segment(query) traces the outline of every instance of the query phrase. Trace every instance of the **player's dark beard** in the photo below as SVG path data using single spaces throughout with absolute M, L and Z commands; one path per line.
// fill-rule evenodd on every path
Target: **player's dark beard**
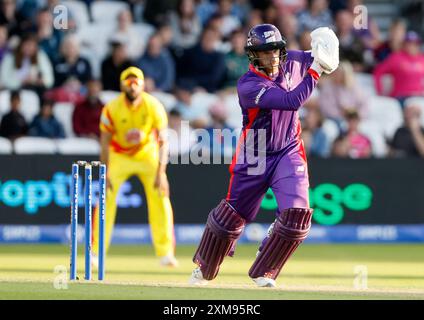
M 130 92 L 125 92 L 126 98 L 131 102 L 132 102 L 137 99 L 137 96 L 135 96 L 129 93 Z

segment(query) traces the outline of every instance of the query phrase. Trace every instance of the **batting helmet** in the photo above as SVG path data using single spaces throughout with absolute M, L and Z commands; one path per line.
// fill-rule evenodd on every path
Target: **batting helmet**
M 248 34 L 245 50 L 250 62 L 255 66 L 260 68 L 259 59 L 256 53 L 258 51 L 267 51 L 271 50 L 280 49 L 280 63 L 284 62 L 287 56 L 286 45 L 287 44 L 286 40 L 275 26 L 271 24 L 259 24 L 251 29 Z

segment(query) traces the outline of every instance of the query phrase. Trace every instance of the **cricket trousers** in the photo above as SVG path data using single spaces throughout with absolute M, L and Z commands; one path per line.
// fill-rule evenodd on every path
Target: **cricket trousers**
M 292 208 L 309 208 L 309 180 L 307 162 L 304 149 L 303 141 L 299 140 L 294 145 L 279 152 L 261 155 L 259 154 L 256 161 L 250 161 L 252 164 L 244 160 L 240 161 L 240 154 L 236 154 L 230 167 L 231 176 L 226 200 L 248 223 L 254 220 L 260 208 L 261 203 L 268 189 L 271 188 L 275 196 L 278 206 L 277 216 L 285 209 Z

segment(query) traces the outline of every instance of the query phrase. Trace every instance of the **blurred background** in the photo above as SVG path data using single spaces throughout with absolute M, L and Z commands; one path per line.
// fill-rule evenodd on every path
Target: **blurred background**
M 181 134 L 171 140 L 171 156 L 181 159 L 200 145 L 213 156 L 214 151 L 224 152 L 222 165 L 170 164 L 168 169 L 175 217 L 177 243 L 198 243 L 208 213 L 226 194 L 229 175 L 228 168 L 237 138 L 224 140 L 222 136 L 213 134 L 213 129 L 229 129 L 238 136 L 242 121 L 236 90 L 237 79 L 249 68 L 244 49 L 247 31 L 260 22 L 275 24 L 287 40 L 289 49 L 310 50 L 310 31 L 321 26 L 331 26 L 340 40 L 340 67 L 332 75 L 322 77 L 317 88 L 300 112 L 302 133 L 309 161 L 311 206 L 315 209 L 314 224 L 308 242 L 424 242 L 424 212 L 420 202 L 424 187 L 424 61 L 422 37 L 424 33 L 424 5 L 422 1 L 348 0 L 142 0 L 118 1 L 0 0 L 0 243 L 27 242 L 68 243 L 70 169 L 73 160 L 98 159 L 99 118 L 103 105 L 119 94 L 119 73 L 130 65 L 138 65 L 145 73 L 147 90 L 163 103 L 168 113 L 170 127 Z M 118 224 L 113 241 L 117 243 L 150 243 L 146 206 L 142 186 L 132 178 L 122 187 L 118 201 Z M 277 205 L 270 190 L 264 200 L 256 223 L 247 228 L 240 242 L 256 242 L 262 239 L 270 222 L 274 220 Z M 203 141 L 194 129 L 206 129 L 211 141 Z M 182 120 L 189 124 L 188 130 L 181 130 Z

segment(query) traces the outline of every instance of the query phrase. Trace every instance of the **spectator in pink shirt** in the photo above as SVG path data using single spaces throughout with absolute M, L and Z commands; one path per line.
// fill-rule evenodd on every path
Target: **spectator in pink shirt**
M 402 103 L 406 97 L 424 95 L 424 55 L 420 51 L 421 40 L 418 34 L 410 30 L 406 35 L 402 50 L 399 51 L 392 54 L 380 64 L 377 65 L 374 71 L 374 78 L 377 91 L 380 95 L 384 94 L 383 90 L 382 79 L 382 75 L 391 75 L 393 80 L 393 86 L 387 95 L 399 99 Z
M 359 159 L 360 158 L 370 158 L 372 155 L 372 148 L 371 141 L 364 135 L 360 133 L 359 128 L 360 118 L 358 113 L 355 109 L 345 111 L 345 115 L 347 123 L 347 127 L 346 131 L 339 136 L 334 142 L 332 150 L 332 154 L 334 157 L 345 158 Z

